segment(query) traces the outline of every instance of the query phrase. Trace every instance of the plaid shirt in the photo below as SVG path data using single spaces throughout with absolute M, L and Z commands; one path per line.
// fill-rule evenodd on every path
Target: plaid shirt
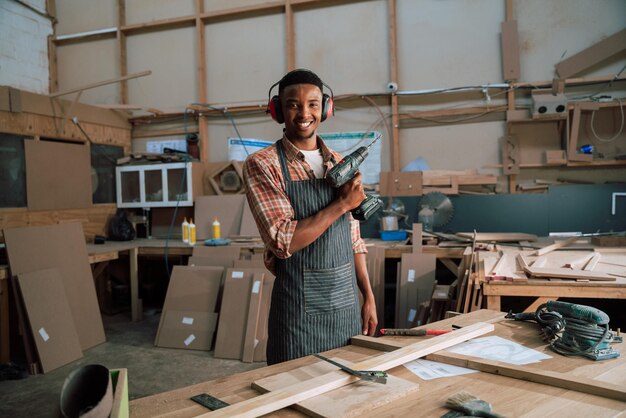
M 265 264 L 270 271 L 274 272 L 275 258 L 285 259 L 291 256 L 288 250 L 298 221 L 294 219 L 294 210 L 285 190 L 285 184 L 282 172 L 276 142 L 274 144 L 251 155 L 245 161 L 243 173 L 247 189 L 247 199 L 265 245 Z M 283 143 L 290 177 L 292 181 L 298 181 L 314 179 L 315 175 L 306 160 L 303 153 L 283 135 Z M 325 174 L 337 162 L 341 160 L 341 155 L 329 149 L 324 143 L 321 138 L 317 136 L 317 142 L 323 157 Z M 361 238 L 359 222 L 350 216 L 353 253 L 367 253 L 365 244 Z

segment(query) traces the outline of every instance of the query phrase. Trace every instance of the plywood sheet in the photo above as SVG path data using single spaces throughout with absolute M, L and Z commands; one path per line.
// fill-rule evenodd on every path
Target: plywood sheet
M 12 274 L 17 275 L 52 268 L 57 268 L 61 276 L 65 292 L 83 351 L 105 341 L 105 336 L 92 274 L 88 259 L 88 255 L 82 225 L 76 221 L 63 224 L 20 228 L 10 228 L 4 230 L 7 253 Z
M 193 267 L 208 266 L 216 266 L 226 268 L 232 267 L 234 263 L 232 259 L 216 256 L 191 256 L 188 260 L 188 265 Z
M 28 210 L 46 210 L 88 208 L 92 206 L 91 165 L 89 148 L 82 144 L 72 144 L 48 141 L 24 141 L 26 165 L 27 200 Z
M 356 417 L 372 409 L 389 403 L 419 389 L 419 384 L 390 375 L 386 384 L 362 381 L 322 394 L 298 403 L 294 407 L 310 416 L 317 417 Z M 325 361 L 321 361 L 312 365 L 306 366 L 287 372 L 275 375 L 253 382 L 251 387 L 264 393 L 286 388 L 309 379 L 323 375 L 337 369 L 337 367 Z M 333 358 L 333 360 L 351 367 L 351 363 L 345 360 Z
M 80 343 L 74 323 L 60 274 L 56 267 L 17 275 L 19 285 L 43 372 L 45 373 L 83 357 Z
M 240 235 L 240 228 L 244 205 L 247 204 L 245 200 L 245 195 L 200 196 L 196 198 L 194 219 L 197 230 L 197 237 L 198 241 L 206 239 L 213 238 L 212 233 L 212 223 L 216 217 L 221 225 L 221 237 L 226 238 L 233 236 Z

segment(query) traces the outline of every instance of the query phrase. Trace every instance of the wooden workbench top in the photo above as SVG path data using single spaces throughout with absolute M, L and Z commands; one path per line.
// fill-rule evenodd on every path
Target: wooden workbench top
M 402 366 L 389 370 L 389 374 L 419 384 L 419 389 L 386 405 L 372 409 L 361 415 L 369 417 L 396 416 L 412 416 L 439 417 L 448 411 L 444 406 L 446 399 L 454 394 L 464 390 L 492 404 L 495 412 L 510 417 L 544 417 L 560 416 L 583 417 L 602 417 L 623 416 L 626 412 L 626 402 L 483 372 L 424 381 Z M 623 355 L 616 359 L 597 361 L 579 357 L 565 357 L 552 352 L 540 339 L 538 326 L 532 323 L 504 320 L 504 313 L 486 310 L 481 310 L 428 325 L 429 328 L 450 328 L 452 324 L 462 326 L 485 321 L 495 322 L 495 331 L 489 335 L 496 335 L 548 354 L 552 358 L 526 366 L 530 370 L 547 370 L 564 373 L 568 376 L 587 377 L 624 386 L 626 382 L 626 359 Z M 130 403 L 131 417 L 175 416 L 180 417 L 192 417 L 209 411 L 188 398 L 201 393 L 208 393 L 230 403 L 236 403 L 259 395 L 249 386 L 253 381 L 317 362 L 316 358 L 309 356 L 300 359 L 202 383 L 168 392 L 134 400 Z M 354 362 L 382 353 L 372 349 L 351 345 L 324 353 L 328 357 L 336 357 Z M 290 409 L 284 409 L 271 416 L 301 416 L 300 412 Z M 614 348 L 623 351 L 618 343 Z M 393 339 L 385 336 L 382 340 Z

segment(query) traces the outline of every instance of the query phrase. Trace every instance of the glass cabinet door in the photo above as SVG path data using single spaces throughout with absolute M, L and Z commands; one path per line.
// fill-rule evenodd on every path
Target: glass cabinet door
M 159 169 L 154 170 L 144 170 L 145 182 L 145 198 L 146 202 L 162 202 L 164 199 L 163 192 L 163 188 L 162 171 L 163 170 Z
M 121 198 L 123 203 L 127 203 L 140 202 L 141 198 L 140 191 L 140 173 L 137 171 L 127 171 L 125 172 L 121 172 L 121 181 L 119 186 L 118 184 L 118 188 L 121 188 Z
M 167 180 L 168 192 L 167 201 L 171 202 L 184 201 L 188 200 L 188 196 L 187 183 L 188 185 L 187 171 L 186 167 L 184 168 L 172 168 L 167 170 Z

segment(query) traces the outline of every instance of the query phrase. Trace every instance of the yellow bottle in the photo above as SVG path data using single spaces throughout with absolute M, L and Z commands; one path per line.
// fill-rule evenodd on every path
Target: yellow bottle
M 196 241 L 196 226 L 193 222 L 193 218 L 190 218 L 189 227 L 189 245 L 195 245 Z
M 183 223 L 182 224 L 182 239 L 184 243 L 188 243 L 189 241 L 189 224 L 185 216 Z
M 214 222 L 212 223 L 212 227 L 213 239 L 220 239 L 221 237 L 221 226 L 217 218 L 214 218 Z

